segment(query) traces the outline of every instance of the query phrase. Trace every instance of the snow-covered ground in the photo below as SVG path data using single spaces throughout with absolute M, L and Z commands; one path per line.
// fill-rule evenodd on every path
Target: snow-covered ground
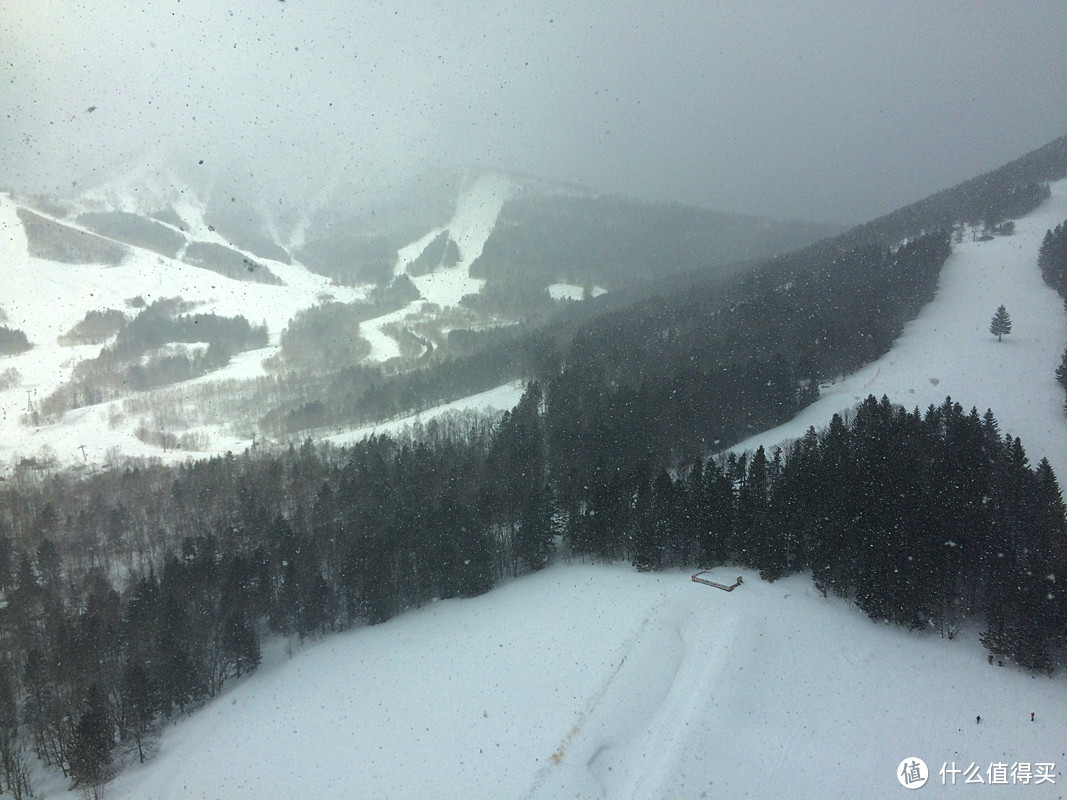
M 327 295 L 347 302 L 365 297 L 366 289 L 338 286 L 302 267 L 257 258 L 283 281 L 283 286 L 239 281 L 134 247 L 119 266 L 62 263 L 29 256 L 25 232 L 17 214 L 17 204 L 10 195 L 0 193 L 0 303 L 9 327 L 24 331 L 34 347 L 23 354 L 0 358 L 0 373 L 14 368 L 22 378 L 16 386 L 0 392 L 0 464 L 11 463 L 18 457 L 54 456 L 60 464 L 105 463 L 110 450 L 133 456 L 160 455 L 160 450 L 142 443 L 132 434 L 138 420 L 127 420 L 128 424 L 112 425 L 121 408 L 121 401 L 77 409 L 65 416 L 60 424 L 35 427 L 18 423 L 30 404 L 36 405 L 69 379 L 76 362 L 99 354 L 100 346 L 63 347 L 56 341 L 91 310 L 118 309 L 133 313 L 127 301 L 139 295 L 148 303 L 163 298 L 179 296 L 199 310 L 227 316 L 243 315 L 252 325 L 267 324 L 271 348 L 237 355 L 227 367 L 199 380 L 249 379 L 263 374 L 262 359 L 276 351 L 279 333 L 299 310 L 317 304 Z M 225 242 L 200 221 L 194 204 L 180 207 L 189 225 L 208 241 Z M 220 452 L 236 445 L 242 450 L 246 444 L 228 437 L 215 443 Z
M 424 424 L 433 418 L 469 411 L 479 413 L 490 413 L 513 409 L 517 405 L 525 388 L 523 381 L 513 381 L 507 384 L 449 403 L 438 406 L 422 414 L 416 414 L 363 427 L 322 438 L 336 445 L 348 445 L 362 440 L 374 434 L 393 434 L 408 430 L 415 430 L 420 424 Z
M 942 270 L 937 295 L 905 329 L 887 356 L 834 384 L 821 387 L 821 398 L 789 423 L 756 435 L 731 449 L 738 452 L 776 445 L 802 436 L 810 425 L 822 429 L 834 413 L 843 413 L 871 394 L 921 411 L 950 397 L 967 411 L 976 406 L 980 414 L 991 407 L 1003 432 L 1020 437 L 1032 465 L 1047 456 L 1062 484 L 1067 478 L 1067 417 L 1064 413 L 1064 391 L 1054 378 L 1067 342 L 1067 316 L 1060 296 L 1044 284 L 1036 264 L 1038 249 L 1046 231 L 1067 220 L 1067 180 L 1051 184 L 1052 198 L 1028 216 L 1016 221 L 1015 235 L 974 242 L 968 234 L 962 243 L 953 243 L 953 251 Z M 1012 331 L 1000 341 L 989 333 L 990 322 L 999 305 L 1004 305 L 1012 318 Z
M 149 764 L 129 766 L 107 790 L 108 798 L 153 799 L 298 797 L 433 798 L 868 798 L 904 795 L 899 770 L 922 758 L 930 774 L 919 796 L 1056 798 L 1067 795 L 1067 680 L 989 664 L 972 628 L 952 641 L 873 622 L 844 600 L 822 597 L 805 575 L 765 584 L 753 572 L 731 593 L 690 581 L 686 573 L 640 574 L 624 566 L 555 565 L 540 573 L 506 583 L 481 598 L 441 602 L 376 626 L 325 638 L 287 655 L 281 642 L 271 642 L 264 665 L 200 711 L 167 727 Z M 773 444 L 803 432 L 873 392 L 921 408 L 950 394 L 966 406 L 994 407 L 1004 429 L 1022 436 L 1032 460 L 1047 455 L 1063 477 L 1065 430 L 1062 392 L 1051 379 L 1067 338 L 1063 307 L 1037 276 L 1036 251 L 1043 231 L 1067 218 L 1067 183 L 1059 183 L 1045 206 L 1018 223 L 1015 237 L 955 246 L 936 297 L 884 359 L 830 388 L 799 420 L 743 445 Z M 1001 344 L 988 334 L 989 318 L 1001 302 L 1013 313 L 1014 330 Z M 58 781 L 42 790 L 46 798 L 66 795 Z M 719 570 L 730 581 L 737 571 Z
M 452 266 L 411 278 L 422 298 L 390 314 L 367 321 L 360 326 L 360 334 L 372 344 L 372 360 L 384 361 L 401 354 L 397 342 L 381 330 L 387 323 L 399 321 L 428 302 L 441 307 L 457 306 L 464 295 L 479 293 L 485 280 L 470 277 L 470 265 L 480 256 L 505 202 L 518 188 L 508 176 L 490 173 L 478 177 L 462 192 L 452 219 L 447 226 L 433 231 L 399 251 L 394 273 L 400 275 L 437 235 L 446 229 L 459 250 L 460 260 Z
M 639 574 L 625 566 L 558 565 L 470 600 L 446 601 L 402 616 L 382 625 L 328 637 L 288 658 L 277 648 L 270 662 L 205 708 L 165 730 L 153 761 L 128 768 L 106 791 L 112 800 L 293 797 L 432 798 L 874 798 L 904 793 L 895 775 L 904 758 L 921 757 L 931 769 L 925 794 L 948 796 L 971 792 L 987 797 L 1060 797 L 1065 789 L 1067 694 L 1064 678 L 1035 677 L 1014 668 L 990 666 L 974 636 L 954 642 L 872 623 L 844 601 L 822 598 L 806 576 L 765 584 L 753 573 L 731 594 L 693 582 L 684 574 Z M 1053 763 L 1054 783 L 994 786 L 939 785 L 942 764 L 965 770 L 976 764 L 985 780 L 992 764 Z
M 118 309 L 133 313 L 126 302 L 139 295 L 147 302 L 178 295 L 202 312 L 244 316 L 253 324 L 267 324 L 270 347 L 236 355 L 225 368 L 188 382 L 182 386 L 257 378 L 265 374 L 263 361 L 277 352 L 280 333 L 297 312 L 328 299 L 349 302 L 366 297 L 368 287 L 341 287 L 301 266 L 253 257 L 281 279 L 282 286 L 239 281 L 134 247 L 119 266 L 60 263 L 30 256 L 15 198 L 0 193 L 0 306 L 10 327 L 24 331 L 35 347 L 26 353 L 0 359 L 0 374 L 16 369 L 21 380 L 0 392 L 0 471 L 22 458 L 48 457 L 61 465 L 104 465 L 113 455 L 162 457 L 172 460 L 242 450 L 252 444 L 251 424 L 243 438 L 219 425 L 201 425 L 190 430 L 207 442 L 204 452 L 166 451 L 140 441 L 134 433 L 141 417 L 124 415 L 122 400 L 71 410 L 56 424 L 29 426 L 20 424 L 20 417 L 69 380 L 76 362 L 97 356 L 100 346 L 63 347 L 56 340 L 83 318 L 88 310 Z M 472 179 L 459 196 L 454 216 L 446 227 L 432 231 L 399 251 L 396 269 L 398 275 L 444 229 L 457 244 L 461 260 L 454 266 L 412 279 L 423 297 L 399 310 L 362 324 L 361 331 L 371 344 L 371 360 L 384 361 L 399 354 L 398 343 L 382 329 L 431 303 L 443 309 L 457 304 L 463 295 L 479 291 L 484 282 L 469 276 L 470 264 L 480 255 L 504 203 L 519 187 L 510 177 L 486 173 Z M 84 200 L 87 208 L 112 208 L 137 213 L 172 205 L 184 220 L 186 233 L 198 240 L 228 245 L 202 218 L 201 204 L 187 187 L 175 195 L 176 177 L 143 171 L 97 189 Z M 511 385 L 471 400 L 474 408 L 498 410 L 517 395 Z M 469 405 L 463 402 L 445 407 L 446 411 Z M 421 415 L 424 422 L 433 412 Z
M 578 301 L 583 299 L 585 292 L 584 287 L 572 284 L 555 283 L 548 286 L 548 291 L 551 297 L 555 300 L 559 300 L 564 299 Z M 591 296 L 596 297 L 606 293 L 606 290 L 599 286 L 595 286 L 590 289 Z

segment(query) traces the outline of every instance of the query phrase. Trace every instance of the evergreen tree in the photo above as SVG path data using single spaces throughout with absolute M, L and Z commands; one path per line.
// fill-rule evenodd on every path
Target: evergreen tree
M 1000 342 L 1003 335 L 1010 334 L 1012 326 L 1012 321 L 1004 305 L 1000 305 L 991 320 L 990 327 L 990 333 L 996 336 Z
M 547 561 L 552 542 L 551 514 L 546 481 L 545 434 L 541 416 L 542 394 L 537 382 L 530 382 L 516 407 L 504 415 L 495 433 L 487 459 L 488 494 L 494 523 L 507 527 L 508 541 L 514 546 L 511 558 L 513 573 L 540 570 Z
M 6 663 L 0 663 L 0 774 L 3 778 L 4 787 L 17 800 L 32 795 L 29 779 L 26 746 L 25 740 L 20 734 L 18 720 L 18 706 L 16 698 L 16 682 L 10 666 Z
M 127 714 L 127 727 L 132 733 L 137 745 L 139 760 L 142 764 L 145 760 L 144 741 L 157 715 L 163 710 L 158 684 L 143 664 L 135 661 L 129 661 L 126 666 L 123 681 L 124 706 Z
M 708 462 L 700 470 L 694 469 L 690 477 L 693 485 L 690 492 L 695 510 L 693 524 L 696 532 L 697 564 L 704 568 L 709 568 L 726 562 L 729 543 L 732 539 L 734 496 L 733 485 L 721 467 L 714 462 Z
M 111 777 L 112 751 L 114 744 L 113 726 L 106 699 L 95 685 L 90 688 L 85 709 L 81 714 L 75 727 L 70 762 L 71 773 L 76 782 L 86 787 L 91 798 L 100 798 L 103 784 Z
M 654 505 L 654 490 L 650 481 L 646 480 L 641 483 L 638 489 L 630 549 L 632 566 L 641 571 L 650 571 L 659 568 L 662 563 L 664 546 L 662 529 L 659 525 L 656 517 Z
M 1061 223 L 1052 230 L 1047 231 L 1039 250 L 1038 263 L 1046 283 L 1059 292 L 1063 296 L 1067 296 L 1067 224 Z
M 841 596 L 846 596 L 854 586 L 854 574 L 859 558 L 856 539 L 852 534 L 852 521 L 855 515 L 853 483 L 855 479 L 855 471 L 851 455 L 851 435 L 841 416 L 835 412 L 826 431 L 821 435 L 814 473 L 816 486 L 835 488 L 832 492 L 824 492 L 822 513 L 818 516 L 811 556 L 811 565 L 816 586 L 824 591 L 828 589 Z
M 750 458 L 745 480 L 738 492 L 737 511 L 737 531 L 741 563 L 747 566 L 758 567 L 769 554 L 771 545 L 768 540 L 768 503 L 770 492 L 769 467 L 764 447 L 761 445 Z

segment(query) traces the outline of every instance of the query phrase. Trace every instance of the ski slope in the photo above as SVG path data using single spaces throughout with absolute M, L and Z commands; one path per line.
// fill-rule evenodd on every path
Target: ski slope
M 133 434 L 137 419 L 114 424 L 121 415 L 122 400 L 72 410 L 57 424 L 36 427 L 19 423 L 24 413 L 69 380 L 76 362 L 99 355 L 100 345 L 63 347 L 56 340 L 92 310 L 119 309 L 132 314 L 128 301 L 140 295 L 146 303 L 169 297 L 181 297 L 199 312 L 245 317 L 253 325 L 267 324 L 271 347 L 235 356 L 228 366 L 197 381 L 246 380 L 264 374 L 262 360 L 276 351 L 280 332 L 299 310 L 319 303 L 325 295 L 349 302 L 364 297 L 366 289 L 338 286 L 296 264 L 291 265 L 255 257 L 282 280 L 282 286 L 234 280 L 214 272 L 134 247 L 118 266 L 61 263 L 29 255 L 26 234 L 17 214 L 18 205 L 9 194 L 0 194 L 0 303 L 9 327 L 25 331 L 34 348 L 16 356 L 0 357 L 0 372 L 14 368 L 22 378 L 17 385 L 0 392 L 0 464 L 12 464 L 22 457 L 51 456 L 59 465 L 107 463 L 109 451 L 131 456 L 158 456 L 162 452 L 139 441 Z M 204 224 L 194 203 L 188 201 L 180 207 L 189 227 L 206 241 L 226 243 Z M 213 441 L 217 452 L 248 446 L 230 435 Z
M 753 573 L 731 594 L 692 582 L 685 573 L 641 574 L 626 567 L 571 564 L 512 581 L 479 598 L 441 602 L 374 627 L 326 637 L 289 657 L 277 646 L 266 664 L 205 708 L 166 728 L 150 763 L 130 766 L 106 790 L 111 800 L 295 797 L 336 798 L 701 798 L 885 798 L 903 791 L 894 774 L 905 757 L 918 756 L 933 766 L 925 794 L 948 797 L 972 787 L 936 785 L 941 764 L 1055 763 L 1057 782 L 1051 786 L 982 786 L 986 797 L 1059 797 L 1065 785 L 1067 682 L 989 665 L 974 635 L 953 642 L 873 623 L 842 600 L 823 598 L 803 575 L 766 585 Z
M 203 709 L 166 727 L 148 764 L 130 764 L 106 790 L 113 800 L 175 800 L 189 798 L 611 798 L 864 798 L 905 796 L 897 776 L 903 761 L 921 757 L 930 769 L 921 797 L 1055 798 L 1067 795 L 1067 680 L 989 663 L 973 628 L 951 641 L 873 622 L 844 600 L 822 597 L 805 575 L 764 584 L 753 572 L 730 594 L 691 581 L 685 573 L 641 574 L 626 566 L 558 564 L 474 599 L 443 601 L 376 626 L 323 638 L 288 653 L 287 642 L 269 642 L 264 664 Z M 796 421 L 742 444 L 774 446 L 872 393 L 922 408 L 950 394 L 966 406 L 993 407 L 1003 428 L 1022 437 L 1032 461 L 1047 455 L 1063 479 L 1064 438 L 1063 393 L 1051 378 L 1067 338 L 1063 307 L 1037 276 L 1036 253 L 1043 231 L 1067 218 L 1067 183 L 1060 182 L 1047 203 L 1018 224 L 1015 237 L 956 245 L 934 300 L 882 360 L 834 385 Z M 987 333 L 989 318 L 1001 302 L 1013 313 L 1014 331 L 1000 343 Z M 66 797 L 66 785 L 57 778 L 37 784 L 42 797 Z M 1020 764 L 1029 769 L 1030 782 L 1020 784 Z M 732 581 L 738 570 L 717 570 Z
M 870 394 L 884 396 L 910 410 L 941 404 L 948 395 L 968 412 L 974 406 L 982 414 L 991 407 L 1000 424 L 1001 432 L 1019 436 L 1033 466 L 1046 456 L 1062 484 L 1067 477 L 1067 417 L 1064 413 L 1064 391 L 1054 378 L 1067 342 L 1067 314 L 1059 294 L 1044 284 L 1035 261 L 1044 233 L 1067 220 L 1067 180 L 1051 184 L 1052 197 L 1027 217 L 1016 220 L 1015 235 L 974 242 L 968 234 L 954 249 L 943 267 L 935 299 L 911 322 L 885 357 L 832 385 L 820 387 L 820 399 L 787 424 L 755 435 L 732 448 L 735 452 L 751 451 L 762 445 L 768 448 L 803 436 L 809 426 L 825 427 L 834 413 L 845 413 Z M 1012 331 L 1000 341 L 988 332 L 991 318 L 1002 303 L 1012 317 Z
M 200 425 L 183 432 L 198 434 L 207 442 L 203 451 L 164 450 L 138 440 L 134 431 L 144 415 L 126 416 L 122 399 L 69 411 L 58 423 L 36 426 L 21 423 L 25 414 L 70 379 L 77 362 L 99 355 L 100 345 L 67 347 L 58 344 L 57 337 L 69 330 L 91 310 L 120 309 L 132 314 L 128 301 L 139 295 L 148 303 L 161 298 L 180 297 L 201 312 L 246 317 L 252 325 L 266 324 L 271 339 L 268 348 L 236 354 L 226 367 L 175 387 L 175 394 L 194 384 L 246 381 L 265 375 L 264 361 L 278 352 L 280 333 L 298 312 L 329 299 L 347 303 L 366 298 L 369 287 L 342 287 L 296 263 L 287 264 L 248 254 L 282 280 L 282 286 L 240 281 L 135 247 L 118 266 L 61 263 L 31 256 L 15 198 L 0 192 L 0 306 L 9 327 L 24 331 L 34 347 L 26 353 L 0 358 L 0 374 L 14 369 L 21 379 L 0 392 L 0 472 L 24 458 L 52 461 L 58 466 L 98 467 L 110 463 L 115 455 L 176 460 L 242 450 L 252 445 L 251 423 L 239 434 L 224 425 Z M 474 177 L 462 190 L 447 228 L 462 257 L 456 265 L 412 278 L 422 297 L 401 309 L 361 324 L 361 332 L 371 344 L 370 361 L 385 361 L 399 354 L 398 343 L 382 329 L 430 303 L 443 308 L 457 304 L 463 295 L 479 291 L 484 281 L 469 277 L 470 264 L 480 255 L 504 203 L 520 186 L 509 177 L 490 173 Z M 171 173 L 142 169 L 94 189 L 82 201 L 87 209 L 108 208 L 141 214 L 170 205 L 180 214 L 190 239 L 231 246 L 203 220 L 203 202 Z M 445 407 L 444 412 L 459 407 L 499 410 L 512 407 L 522 392 L 506 386 L 478 398 Z M 400 274 L 444 228 L 429 233 L 399 251 L 396 273 Z M 417 420 L 413 418 L 388 424 L 392 430 Z M 342 437 L 349 441 L 364 436 L 364 429 Z M 435 412 L 420 415 L 423 422 Z
M 385 325 L 403 320 L 407 315 L 429 303 L 442 307 L 457 306 L 464 295 L 479 293 L 485 280 L 470 277 L 470 265 L 480 256 L 505 202 L 519 187 L 505 175 L 487 173 L 474 179 L 461 193 L 452 219 L 447 226 L 432 231 L 399 251 L 394 273 L 402 276 L 407 266 L 445 229 L 459 250 L 460 259 L 455 265 L 411 278 L 422 297 L 392 313 L 361 323 L 360 333 L 371 345 L 371 360 L 384 361 L 401 355 L 398 343 L 382 331 Z

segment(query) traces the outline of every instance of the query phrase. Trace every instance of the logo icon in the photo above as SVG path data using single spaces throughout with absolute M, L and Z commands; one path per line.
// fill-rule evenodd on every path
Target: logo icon
M 897 778 L 901 785 L 908 789 L 918 789 L 925 785 L 929 776 L 929 771 L 926 763 L 921 759 L 917 757 L 907 757 L 900 764 L 897 769 Z

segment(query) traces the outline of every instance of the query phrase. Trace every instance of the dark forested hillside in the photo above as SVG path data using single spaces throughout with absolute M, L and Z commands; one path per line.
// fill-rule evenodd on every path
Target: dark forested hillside
M 790 418 L 817 395 L 819 382 L 878 358 L 933 294 L 960 217 L 954 212 L 923 221 L 908 215 L 765 263 L 728 281 L 694 280 L 686 289 L 594 315 L 596 300 L 554 327 L 520 332 L 456 359 L 388 380 L 382 373 L 339 381 L 338 392 L 391 413 L 506 374 L 532 377 L 518 406 L 498 419 L 469 415 L 429 421 L 414 435 L 373 437 L 343 450 L 310 442 L 278 452 L 255 450 L 172 467 L 134 461 L 87 478 L 59 473 L 43 480 L 27 461 L 0 488 L 0 778 L 15 797 L 29 797 L 32 757 L 58 768 L 79 787 L 97 787 L 110 776 L 117 743 L 140 755 L 165 720 L 201 704 L 259 663 L 263 635 L 306 637 L 382 621 L 434 600 L 483 594 L 503 578 L 540 569 L 553 558 L 625 559 L 641 570 L 745 564 L 769 581 L 807 570 L 821 591 L 851 598 L 869 617 L 951 637 L 965 624 L 977 625 L 989 654 L 1040 671 L 1067 666 L 1067 598 L 1058 587 L 1067 570 L 1067 511 L 1049 462 L 1030 465 L 1021 440 L 1000 434 L 994 412 L 966 411 L 950 399 L 920 414 L 869 396 L 848 420 L 839 415 L 782 451 L 713 456 L 743 436 Z M 120 324 L 111 353 L 140 360 L 145 347 L 179 342 L 241 347 L 261 342 L 265 332 L 242 319 L 190 314 L 173 300 Z M 1024 159 L 982 184 L 1002 187 L 982 201 L 994 224 L 1039 202 L 1059 160 Z M 1055 282 L 1058 228 L 1042 249 L 1043 267 Z M 969 190 L 938 195 L 937 208 L 951 209 Z M 302 410 L 322 420 L 324 408 Z
M 492 284 L 547 284 L 563 282 L 586 286 L 598 285 L 613 289 L 699 268 L 729 273 L 739 264 L 790 250 L 841 231 L 837 225 L 771 221 L 674 204 L 657 204 L 624 199 L 527 192 L 507 202 L 492 233 L 471 269 L 472 276 L 486 278 Z
M 891 243 L 936 226 L 949 229 L 957 225 L 981 225 L 989 229 L 1005 220 L 1020 216 L 1032 209 L 1047 195 L 1046 183 L 1067 177 L 1067 136 L 1063 136 L 997 169 L 930 196 L 854 229 L 841 237 L 841 242 L 846 245 L 861 241 L 879 241 Z
M 1046 233 L 1039 250 L 1038 264 L 1045 282 L 1057 291 L 1067 304 L 1067 220 Z M 1067 350 L 1065 350 L 1055 374 L 1057 380 L 1067 392 Z M 1067 414 L 1067 400 L 1064 409 Z
M 561 268 L 573 280 L 586 283 L 590 252 L 626 271 L 656 261 L 654 276 L 602 297 L 570 304 L 518 335 L 552 339 L 578 383 L 605 380 L 604 393 L 619 381 L 654 398 L 673 397 L 684 406 L 705 401 L 674 395 L 673 376 L 691 364 L 710 381 L 715 368 L 731 365 L 714 381 L 737 399 L 747 392 L 749 409 L 724 411 L 727 422 L 700 427 L 700 448 L 750 432 L 798 401 L 787 397 L 802 383 L 799 402 L 809 402 L 818 378 L 831 378 L 883 354 L 904 326 L 932 296 L 952 232 L 959 237 L 966 225 L 997 225 L 1012 216 L 1028 213 L 1047 196 L 1046 182 L 1067 175 L 1067 136 L 998 169 L 830 239 L 825 239 L 793 253 L 721 269 L 698 260 L 688 263 L 689 272 L 671 272 L 682 252 L 693 254 L 714 240 L 711 223 L 694 221 L 702 213 L 688 208 L 675 222 L 659 218 L 673 207 L 634 208 L 615 216 L 585 208 L 581 222 L 570 222 L 538 200 L 523 199 L 505 214 L 476 268 L 492 279 L 522 281 L 528 270 L 545 269 L 557 279 Z M 418 364 L 419 378 L 380 376 L 370 396 L 406 397 L 387 407 L 411 413 L 488 388 L 485 384 L 428 378 L 436 371 L 448 371 L 459 354 L 445 350 Z M 555 374 L 534 371 L 518 361 L 508 370 L 478 369 L 478 348 L 465 348 L 461 360 L 467 375 L 538 379 L 549 388 Z M 768 415 L 750 405 L 761 402 L 769 371 L 778 376 L 780 393 Z M 515 331 L 481 336 L 487 362 L 495 359 L 502 341 L 514 342 Z M 742 389 L 735 371 L 751 360 L 767 364 L 751 373 L 762 382 Z M 667 230 L 681 231 L 682 245 L 653 253 Z M 694 427 L 683 422 L 676 439 L 692 441 Z M 418 382 L 434 388 L 430 395 L 409 391 Z M 550 220 L 563 226 L 558 234 L 540 230 Z M 697 421 L 700 412 L 682 410 L 683 417 Z M 580 257 L 564 245 L 583 243 Z M 453 394 L 441 395 L 436 388 L 448 384 Z M 343 401 L 353 411 L 358 405 L 351 396 Z M 402 393 L 391 385 L 395 379 L 407 387 Z M 604 238 L 598 244 L 586 241 L 595 234 Z
M 852 597 L 870 617 L 951 636 L 968 620 L 980 624 L 989 653 L 1038 670 L 1067 664 L 1067 603 L 1055 580 L 1067 570 L 1067 522 L 1058 484 L 1047 461 L 1031 468 L 1020 440 L 1001 436 L 993 412 L 968 414 L 950 400 L 920 415 L 869 396 L 848 424 L 836 415 L 823 433 L 812 430 L 788 450 L 693 462 L 670 472 L 645 460 L 609 465 L 602 461 L 581 475 L 550 451 L 553 415 L 532 383 L 515 409 L 497 421 L 470 416 L 458 424 L 429 423 L 418 438 L 375 437 L 343 451 L 306 445 L 281 453 L 230 455 L 178 467 L 132 466 L 83 480 L 62 477 L 0 488 L 0 776 L 15 796 L 24 796 L 29 759 L 36 756 L 86 786 L 106 780 L 117 741 L 141 752 L 163 721 L 218 694 L 224 684 L 258 667 L 261 637 L 271 632 L 302 638 L 386 620 L 404 610 L 444 598 L 480 595 L 502 578 L 540 569 L 556 552 L 582 558 L 628 560 L 641 570 L 738 564 L 757 569 L 765 580 L 808 569 L 821 590 Z M 570 501 L 576 479 L 587 487 L 581 503 Z
M 801 253 L 737 281 L 730 289 L 691 294 L 687 298 L 654 300 L 585 325 L 570 343 L 563 370 L 548 385 L 550 453 L 577 473 L 568 493 L 576 504 L 584 501 L 577 476 L 603 466 L 610 469 L 644 460 L 668 467 L 680 457 L 705 454 L 787 420 L 817 397 L 819 381 L 848 371 L 885 353 L 904 325 L 932 297 L 940 269 L 949 252 L 948 234 L 936 231 L 892 250 L 872 246 L 846 253 L 826 264 Z

